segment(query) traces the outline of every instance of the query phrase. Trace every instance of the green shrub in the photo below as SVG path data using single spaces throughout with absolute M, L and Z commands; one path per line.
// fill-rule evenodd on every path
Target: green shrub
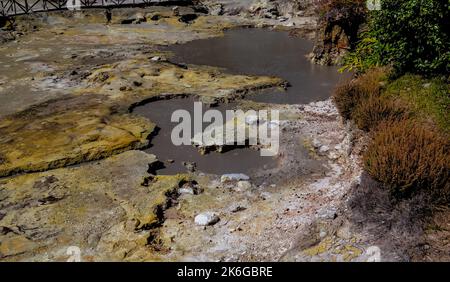
M 371 66 L 382 65 L 392 65 L 398 74 L 411 73 L 427 74 L 448 73 L 450 66 L 450 29 L 448 23 L 450 17 L 449 0 L 382 0 L 382 10 L 370 12 L 367 31 L 353 53 L 345 60 L 347 69 L 365 69 Z
M 364 155 L 364 162 L 366 171 L 376 180 L 384 184 L 389 187 L 392 194 L 398 198 L 403 198 L 417 192 L 424 192 L 441 201 L 448 201 L 450 194 L 450 184 L 449 180 L 450 164 L 450 146 L 448 136 L 440 133 L 431 126 L 410 120 L 382 122 L 373 135 L 373 139 Z

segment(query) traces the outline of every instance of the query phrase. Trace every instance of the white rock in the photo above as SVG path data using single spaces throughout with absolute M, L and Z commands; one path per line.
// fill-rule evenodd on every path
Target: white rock
M 326 154 L 330 149 L 328 146 L 324 145 L 322 145 L 319 149 L 319 154 Z
M 225 174 L 221 176 L 221 182 L 223 183 L 229 181 L 237 181 L 246 180 L 250 180 L 250 177 L 244 174 Z
M 154 57 L 153 58 L 152 56 L 151 61 L 156 61 L 154 62 L 159 61 L 161 60 L 161 57 L 157 56 Z
M 194 189 L 191 187 L 181 187 L 183 188 L 179 188 L 178 191 L 179 194 L 189 194 L 194 195 L 195 193 L 194 194 Z
M 312 144 L 315 149 L 321 148 L 320 147 L 321 145 L 320 141 L 316 140 L 318 139 L 313 139 Z
M 206 213 L 202 213 L 196 216 L 194 220 L 197 225 L 204 226 L 213 225 L 219 221 L 220 220 L 218 216 L 215 213 L 211 212 L 204 212 Z
M 342 144 L 339 144 L 335 146 L 334 149 L 338 151 L 341 151 L 343 149 Z

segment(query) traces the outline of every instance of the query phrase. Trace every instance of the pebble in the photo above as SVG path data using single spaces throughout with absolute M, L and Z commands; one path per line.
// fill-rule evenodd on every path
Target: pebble
M 184 188 L 179 188 L 178 191 L 179 194 L 187 194 L 194 195 L 195 193 L 193 188 L 191 187 L 182 187 Z
M 220 219 L 215 213 L 211 212 L 206 212 L 197 215 L 194 220 L 197 225 L 204 226 L 208 226 L 216 224 Z
M 319 154 L 326 154 L 330 149 L 328 146 L 324 145 L 322 145 L 319 149 Z
M 312 146 L 316 149 L 318 149 L 321 145 L 320 141 L 316 140 L 318 139 L 313 139 L 312 144 Z

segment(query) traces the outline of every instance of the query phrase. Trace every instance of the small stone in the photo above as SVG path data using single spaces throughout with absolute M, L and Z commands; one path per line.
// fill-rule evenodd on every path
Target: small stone
M 221 182 L 223 183 L 229 181 L 233 181 L 250 180 L 250 177 L 244 174 L 225 174 L 221 176 Z
M 196 216 L 194 220 L 197 225 L 204 226 L 208 226 L 216 224 L 220 219 L 215 213 L 211 212 L 204 212 L 206 213 L 202 213 Z
M 161 60 L 161 57 L 157 56 L 153 57 L 152 56 L 151 61 L 152 61 L 156 62 Z
M 317 139 L 313 139 L 312 144 L 312 146 L 316 149 L 320 148 L 321 146 L 320 140 L 319 142 Z
M 179 194 L 185 194 L 194 195 L 195 193 L 193 188 L 191 187 L 181 187 L 183 188 L 179 188 L 178 191 Z
M 324 145 L 322 145 L 319 149 L 319 154 L 323 155 L 327 153 L 330 149 L 328 146 Z
M 167 162 L 168 163 L 172 164 L 173 163 L 176 161 L 172 159 L 168 159 Z

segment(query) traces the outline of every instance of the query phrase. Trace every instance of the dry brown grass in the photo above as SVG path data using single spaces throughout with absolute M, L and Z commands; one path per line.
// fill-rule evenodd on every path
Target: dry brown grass
M 378 126 L 381 122 L 388 121 L 395 121 L 403 119 L 407 117 L 411 116 L 409 108 L 406 104 L 399 99 L 394 100 L 390 98 L 386 98 L 379 95 L 370 95 L 369 97 L 365 97 L 359 100 L 358 104 L 355 107 L 353 112 L 351 116 L 359 128 L 366 131 L 369 131 Z
M 374 133 L 372 141 L 364 155 L 365 170 L 375 179 L 387 185 L 395 197 L 402 198 L 411 195 L 417 192 L 424 192 L 431 196 L 434 200 L 445 202 L 450 199 L 450 184 L 449 180 L 450 162 L 450 156 L 449 152 L 450 146 L 449 138 L 444 134 L 439 132 L 429 125 L 422 124 L 411 120 L 403 120 L 399 121 L 391 121 L 381 123 Z
M 347 81 L 337 86 L 334 92 L 333 97 L 334 102 L 338 110 L 342 117 L 346 119 L 350 119 L 353 111 L 362 94 L 357 87 L 355 81 Z
M 333 95 L 333 99 L 341 115 L 346 119 L 350 119 L 355 108 L 360 102 L 364 98 L 380 96 L 381 90 L 383 86 L 383 83 L 389 72 L 384 68 L 375 68 L 360 76 L 356 79 L 347 81 L 337 86 Z

